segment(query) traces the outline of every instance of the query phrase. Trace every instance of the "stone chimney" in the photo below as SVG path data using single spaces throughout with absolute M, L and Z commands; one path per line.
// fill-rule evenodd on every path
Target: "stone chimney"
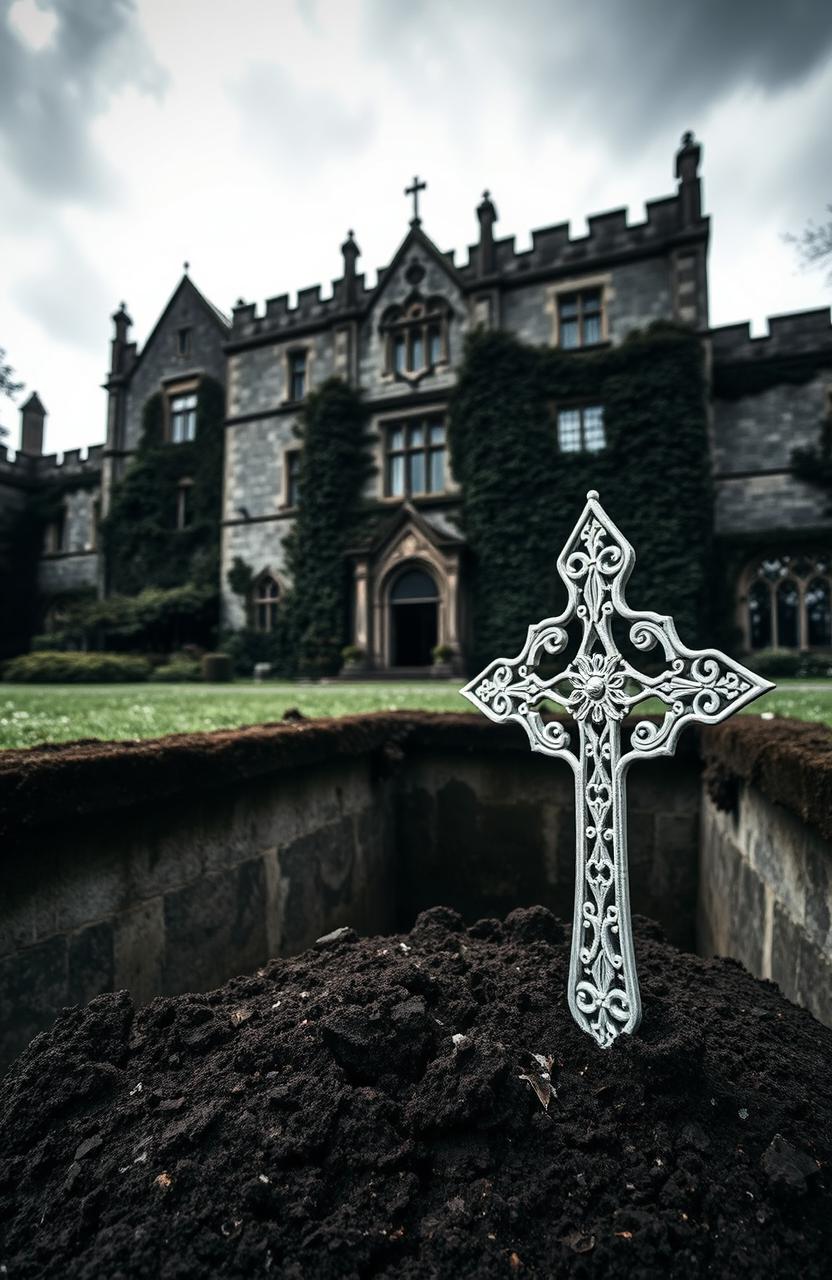
M 360 254 L 360 249 L 354 238 L 354 233 L 351 228 L 348 232 L 348 238 L 341 247 L 344 263 L 344 299 L 345 305 L 350 306 L 354 305 L 356 300 L 356 285 L 357 281 L 356 270 L 357 261 Z
M 701 156 L 701 145 L 695 141 L 693 133 L 689 131 L 683 135 L 680 149 L 676 152 L 675 173 L 679 183 L 678 189 L 680 202 L 681 224 L 686 227 L 701 221 L 701 183 L 698 173 Z
M 35 391 L 21 408 L 21 452 L 33 456 L 39 456 L 43 454 L 44 437 L 44 428 L 46 411 Z
M 113 339 L 111 343 L 111 361 L 110 374 L 117 374 L 123 372 L 125 368 L 125 355 L 128 345 L 128 336 L 129 330 L 132 325 L 132 320 L 126 310 L 126 304 L 121 301 L 119 309 L 112 317 L 115 330 Z
M 489 190 L 484 190 L 482 203 L 477 208 L 477 215 L 480 226 L 479 255 L 479 275 L 484 276 L 491 275 L 495 269 L 495 258 L 493 228 L 498 216 L 496 209 L 490 198 Z

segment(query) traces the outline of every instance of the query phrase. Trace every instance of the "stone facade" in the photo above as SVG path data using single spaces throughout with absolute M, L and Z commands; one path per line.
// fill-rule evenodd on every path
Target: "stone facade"
M 366 653 L 366 666 L 381 670 L 403 666 L 395 636 L 413 614 L 394 610 L 396 584 L 410 570 L 420 570 L 433 585 L 435 612 L 421 608 L 423 634 L 417 667 L 429 664 L 428 639 L 450 647 L 457 667 L 463 667 L 467 636 L 465 547 L 458 528 L 459 494 L 440 436 L 467 335 L 477 327 L 498 327 L 535 346 L 613 346 L 656 320 L 687 325 L 702 337 L 710 383 L 715 522 L 728 589 L 735 601 L 738 646 L 815 648 L 832 624 L 832 521 L 824 489 L 794 474 L 792 452 L 819 447 L 825 422 L 832 422 L 832 327 L 829 310 L 772 318 L 766 338 L 751 338 L 748 324 L 709 328 L 707 262 L 710 222 L 702 213 L 699 145 L 687 134 L 676 156 L 677 193 L 647 203 L 643 222 L 629 222 L 626 208 L 589 217 L 587 235 L 572 237 L 567 223 L 533 230 L 530 249 L 517 251 L 513 238 L 495 238 L 497 211 L 487 192 L 477 210 L 479 237 L 462 263 L 436 247 L 415 215 L 402 244 L 373 285 L 357 269 L 360 251 L 351 231 L 342 248 L 344 270 L 325 296 L 320 286 L 300 290 L 292 307 L 286 294 L 235 306 L 230 324 L 184 275 L 141 352 L 129 340 L 130 318 L 123 305 L 115 315 L 109 375 L 107 443 L 86 465 L 100 467 L 102 489 L 67 498 L 68 549 L 45 556 L 38 577 L 43 596 L 94 583 L 106 593 L 106 574 L 89 542 L 93 501 L 103 514 L 140 438 L 143 409 L 150 395 L 162 390 L 166 405 L 209 375 L 225 385 L 227 410 L 220 586 L 223 625 L 238 629 L 257 614 L 229 588 L 228 573 L 237 558 L 280 595 L 289 587 L 285 545 L 295 515 L 292 466 L 303 399 L 334 374 L 360 389 L 368 406 L 377 467 L 366 496 L 391 517 L 373 545 L 353 555 L 352 642 Z M 765 557 L 790 584 L 790 558 L 801 552 L 822 566 L 794 580 L 799 622 L 752 629 L 750 592 Z M 0 514 L 53 467 L 49 459 L 0 466 Z M 568 307 L 595 305 L 595 318 L 573 344 Z M 29 412 L 28 441 L 37 455 L 38 427 L 37 404 Z M 425 438 L 433 430 L 438 457 L 433 462 Z

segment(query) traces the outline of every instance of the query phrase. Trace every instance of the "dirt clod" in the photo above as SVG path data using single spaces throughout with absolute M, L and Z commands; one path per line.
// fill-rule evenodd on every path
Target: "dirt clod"
M 284 1276 L 291 1280 L 420 1280 L 449 1276 L 477 1280 L 506 1276 L 693 1280 L 731 1275 L 732 1280 L 826 1277 L 832 1245 L 832 1095 L 827 1085 L 832 1033 L 736 965 L 677 953 L 647 924 L 636 932 L 644 1011 L 642 1030 L 603 1053 L 574 1025 L 565 1002 L 570 930 L 540 908 L 466 928 L 456 913 L 442 908 L 423 913 L 410 935 L 315 948 L 207 994 L 159 999 L 137 1011 L 123 992 L 64 1012 L 50 1032 L 40 1035 L 9 1070 L 0 1091 L 0 1263 L 15 1280 L 60 1277 L 66 1280 Z

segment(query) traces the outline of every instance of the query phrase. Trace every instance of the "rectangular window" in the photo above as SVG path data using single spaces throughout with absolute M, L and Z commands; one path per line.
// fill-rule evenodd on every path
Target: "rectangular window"
M 296 351 L 289 354 L 289 377 L 290 399 L 295 402 L 303 399 L 306 393 L 307 352 L 303 351 Z
M 558 300 L 559 337 L 561 349 L 575 349 L 599 344 L 602 340 L 602 302 L 600 289 L 593 289 L 560 296 Z
M 285 454 L 286 477 L 285 498 L 286 506 L 295 507 L 299 504 L 300 494 L 300 467 L 301 457 L 300 450 L 293 450 Z
M 442 350 L 441 335 L 439 327 L 434 325 L 430 327 L 428 333 L 429 355 L 429 362 L 432 367 L 440 362 L 442 357 Z
M 562 453 L 597 452 L 605 448 L 606 444 L 603 407 L 598 405 L 572 407 L 559 410 L 557 414 L 557 425 L 558 445 Z
M 197 399 L 196 392 L 185 395 L 173 396 L 170 401 L 170 438 L 172 443 L 180 443 L 194 441 L 196 433 L 196 421 Z
M 178 486 L 177 497 L 176 528 L 182 530 L 190 526 L 192 522 L 192 480 L 184 480 Z
M 442 492 L 445 488 L 445 427 L 442 418 L 429 417 L 423 419 L 415 418 L 389 426 L 386 437 L 386 494 L 392 498 Z
M 182 356 L 190 355 L 191 350 L 191 329 L 186 327 L 178 329 L 177 340 L 178 355 Z

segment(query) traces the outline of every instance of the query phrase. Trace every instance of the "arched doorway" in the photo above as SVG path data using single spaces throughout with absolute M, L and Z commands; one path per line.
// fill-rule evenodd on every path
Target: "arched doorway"
M 432 662 L 432 649 L 437 644 L 439 595 L 433 578 L 423 568 L 410 568 L 401 573 L 392 585 L 390 596 L 391 665 L 395 667 L 416 667 L 429 666 Z

